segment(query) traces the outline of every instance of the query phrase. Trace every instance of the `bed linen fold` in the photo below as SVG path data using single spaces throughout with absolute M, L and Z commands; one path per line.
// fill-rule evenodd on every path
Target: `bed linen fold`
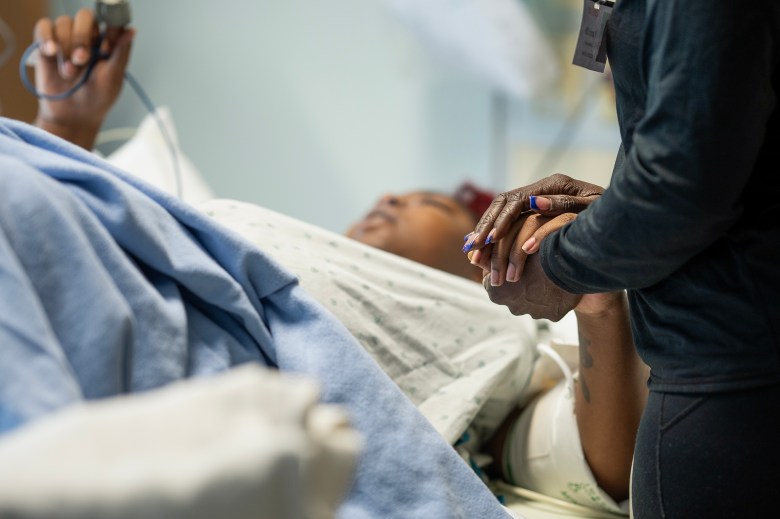
M 250 362 L 313 376 L 321 384 L 323 402 L 344 405 L 365 443 L 354 486 L 338 515 L 344 518 L 486 518 L 507 516 L 495 498 L 366 353 L 345 328 L 298 285 L 294 276 L 260 250 L 177 199 L 142 183 L 89 153 L 23 123 L 0 118 L 0 423 L 1 434 L 76 402 L 153 389 L 187 377 L 211 375 Z

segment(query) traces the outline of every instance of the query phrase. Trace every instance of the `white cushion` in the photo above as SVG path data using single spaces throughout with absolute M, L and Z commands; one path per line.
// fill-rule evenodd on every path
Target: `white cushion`
M 332 518 L 352 480 L 360 446 L 359 435 L 349 426 L 344 409 L 318 404 L 319 389 L 310 379 L 269 371 L 256 365 L 247 365 L 211 378 L 183 380 L 158 390 L 75 405 L 45 417 L 2 437 L 0 444 L 0 517 L 75 519 L 129 519 L 133 518 L 202 519 L 217 517 L 272 519 L 287 517 Z
M 158 188 L 176 196 L 193 205 L 214 198 L 214 194 L 200 173 L 180 148 L 175 125 L 169 109 L 165 107 L 159 107 L 156 112 L 175 147 L 181 178 L 181 196 L 177 191 L 177 182 L 172 153 L 160 129 L 157 119 L 151 113 L 145 117 L 134 136 L 107 158 L 111 164 L 142 179 Z

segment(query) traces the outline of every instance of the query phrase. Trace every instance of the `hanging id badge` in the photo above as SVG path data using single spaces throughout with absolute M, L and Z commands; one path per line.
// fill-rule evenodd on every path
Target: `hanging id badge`
M 598 72 L 604 71 L 607 58 L 606 53 L 606 26 L 615 5 L 613 1 L 599 0 L 584 0 L 584 8 L 582 21 L 574 55 L 573 64 Z

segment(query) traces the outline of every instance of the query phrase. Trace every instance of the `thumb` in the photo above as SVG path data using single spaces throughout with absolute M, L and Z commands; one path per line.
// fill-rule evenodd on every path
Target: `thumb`
M 118 39 L 107 61 L 107 69 L 112 76 L 116 75 L 122 77 L 128 64 L 131 51 L 132 43 L 135 37 L 136 33 L 135 29 L 127 29 Z
M 549 235 L 559 230 L 567 224 L 576 219 L 577 215 L 576 213 L 565 213 L 560 215 L 539 227 L 534 233 L 521 247 L 524 252 L 529 255 L 536 253 L 539 249 L 541 242 Z
M 564 213 L 579 213 L 585 209 L 601 195 L 595 193 L 594 195 L 584 196 L 558 195 L 529 196 L 529 202 L 531 209 L 541 214 L 551 216 L 558 215 Z

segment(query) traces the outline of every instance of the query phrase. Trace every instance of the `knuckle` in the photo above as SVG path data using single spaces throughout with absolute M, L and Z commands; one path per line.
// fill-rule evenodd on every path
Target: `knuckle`
M 558 198 L 558 209 L 563 212 L 568 212 L 572 211 L 575 207 L 575 202 L 574 198 L 568 195 L 563 195 Z
M 543 215 L 536 213 L 532 213 L 527 217 L 526 221 L 526 225 L 530 224 L 537 225 L 541 222 L 540 221 L 543 217 Z
M 572 178 L 568 176 L 561 173 L 554 173 L 550 178 L 551 181 L 557 184 L 566 184 L 572 181 Z
M 508 200 L 515 202 L 518 201 L 522 199 L 522 195 L 521 191 L 517 190 L 506 193 Z

